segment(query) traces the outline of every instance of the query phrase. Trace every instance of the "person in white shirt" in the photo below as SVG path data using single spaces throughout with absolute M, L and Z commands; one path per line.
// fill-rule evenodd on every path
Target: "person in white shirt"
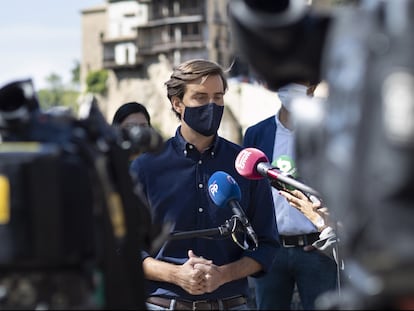
M 255 287 L 256 305 L 259 310 L 268 309 L 282 309 L 287 310 L 291 308 L 293 294 L 296 285 L 303 309 L 310 310 L 315 309 L 315 301 L 318 296 L 328 291 L 335 290 L 337 285 L 337 269 L 336 262 L 315 249 L 312 244 L 320 239 L 320 233 L 314 223 L 306 217 L 303 213 L 293 206 L 280 194 L 278 189 L 272 188 L 277 223 L 279 232 L 281 246 L 277 251 L 272 269 L 265 277 L 255 280 Z M 248 128 L 245 133 L 242 146 L 257 148 L 263 151 L 270 160 L 275 160 L 282 156 L 287 156 L 295 160 L 295 133 L 290 111 L 294 99 L 312 96 L 316 86 L 301 82 L 288 84 L 278 89 L 277 92 L 282 105 L 276 114 Z
M 297 209 L 307 217 L 315 226 L 318 230 L 319 234 L 319 239 L 312 243 L 312 246 L 316 248 L 326 255 L 329 256 L 338 263 L 339 258 L 338 257 L 337 247 L 338 239 L 335 229 L 339 224 L 333 223 L 330 217 L 328 208 L 322 205 L 321 201 L 317 199 L 312 201 L 302 192 L 298 190 L 286 191 L 280 190 L 279 194 L 285 198 L 289 203 L 289 204 Z

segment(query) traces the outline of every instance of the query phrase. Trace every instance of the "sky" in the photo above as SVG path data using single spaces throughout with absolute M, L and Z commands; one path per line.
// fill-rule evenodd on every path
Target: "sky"
M 81 10 L 105 3 L 106 0 L 3 0 L 0 10 L 0 87 L 10 82 L 17 80 L 31 78 L 36 89 L 47 87 L 45 77 L 53 73 L 58 74 L 62 79 L 64 83 L 69 83 L 72 77 L 71 70 L 75 67 L 76 61 L 81 61 Z

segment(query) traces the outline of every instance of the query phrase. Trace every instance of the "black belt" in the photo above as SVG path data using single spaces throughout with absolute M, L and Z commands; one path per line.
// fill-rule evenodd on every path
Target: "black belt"
M 168 308 L 173 307 L 173 310 L 227 310 L 247 303 L 247 299 L 242 296 L 237 296 L 233 297 L 214 300 L 205 300 L 193 301 L 177 299 L 172 299 L 156 296 L 152 296 L 147 298 L 147 302 L 161 307 Z
M 315 241 L 319 240 L 319 235 L 320 235 L 319 231 L 314 233 L 299 235 L 288 235 L 290 236 L 284 235 L 279 235 L 282 246 L 286 247 L 305 246 L 313 244 Z

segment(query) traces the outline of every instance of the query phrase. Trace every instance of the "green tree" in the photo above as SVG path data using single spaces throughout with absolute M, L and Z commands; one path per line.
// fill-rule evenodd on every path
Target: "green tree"
M 72 82 L 75 83 L 80 83 L 80 65 L 79 61 L 75 60 L 75 62 L 74 66 L 71 71 L 72 75 Z
M 65 87 L 60 76 L 56 73 L 52 73 L 46 77 L 47 87 L 38 91 L 37 94 L 38 98 L 41 108 L 45 110 L 58 106 L 63 106 L 68 107 L 75 113 L 77 113 L 78 108 L 77 102 L 80 92 L 72 88 Z
M 62 79 L 59 75 L 55 73 L 51 73 L 46 79 L 48 85 L 47 89 L 43 89 L 38 92 L 38 96 L 40 104 L 42 108 L 47 109 L 54 106 L 58 106 L 62 105 L 62 101 L 64 90 Z
M 86 80 L 87 88 L 87 92 L 90 92 L 103 95 L 105 94 L 107 90 L 107 86 L 108 72 L 105 70 L 98 70 L 96 71 L 92 71 L 87 74 Z
M 71 82 L 74 88 L 75 87 L 78 91 L 80 88 L 80 65 L 79 61 L 75 60 L 74 62 L 74 66 L 71 70 L 72 78 L 71 77 Z

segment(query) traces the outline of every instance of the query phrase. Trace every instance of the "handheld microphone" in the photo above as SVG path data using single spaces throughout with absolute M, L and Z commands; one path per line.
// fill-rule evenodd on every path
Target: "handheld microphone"
M 240 188 L 237 183 L 232 176 L 222 171 L 217 171 L 209 178 L 208 185 L 208 190 L 210 197 L 216 206 L 223 208 L 229 205 L 232 209 L 233 213 L 240 219 L 243 225 L 246 230 L 249 237 L 254 243 L 256 249 L 258 246 L 258 240 L 257 236 L 252 227 L 239 202 L 241 198 L 241 192 Z
M 264 153 L 260 150 L 255 148 L 245 148 L 237 155 L 235 163 L 235 167 L 238 173 L 242 176 L 248 179 L 260 179 L 264 177 L 268 178 L 270 180 L 273 187 L 277 188 L 274 182 L 278 181 L 282 182 L 299 190 L 310 195 L 313 195 L 317 197 L 321 197 L 319 193 L 314 189 L 306 185 L 291 177 L 284 175 L 279 169 L 275 167 L 270 164 L 268 159 Z
M 274 160 L 271 164 L 273 167 L 277 168 L 281 171 L 283 175 L 297 179 L 298 175 L 295 162 L 290 156 L 286 155 L 280 155 L 279 157 Z M 280 190 L 295 190 L 295 187 L 292 186 L 288 184 L 281 182 L 278 180 L 271 182 L 272 186 Z

